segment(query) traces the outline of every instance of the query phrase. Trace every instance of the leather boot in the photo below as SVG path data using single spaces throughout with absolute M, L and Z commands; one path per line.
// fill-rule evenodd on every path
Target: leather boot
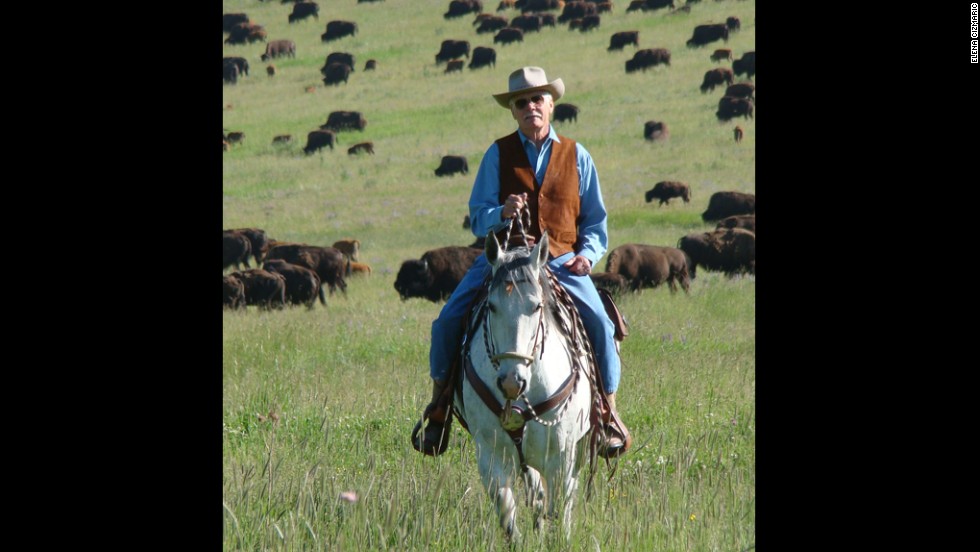
M 433 379 L 432 397 L 430 402 L 423 412 L 422 418 L 413 429 L 412 436 L 413 447 L 418 451 L 430 456 L 436 456 L 444 452 L 447 448 L 449 431 L 447 421 L 450 415 L 447 403 L 443 397 L 445 389 L 445 381 Z M 428 420 L 420 440 L 419 433 L 423 422 Z
M 608 410 L 600 413 L 601 427 L 598 453 L 602 456 L 609 459 L 617 457 L 625 453 L 631 445 L 632 440 L 628 430 L 618 415 L 615 402 L 615 393 L 606 394 Z

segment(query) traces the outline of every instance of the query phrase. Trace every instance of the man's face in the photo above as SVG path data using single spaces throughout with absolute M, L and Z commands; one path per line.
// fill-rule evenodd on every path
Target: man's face
M 516 96 L 509 102 L 512 115 L 518 123 L 521 130 L 527 136 L 535 135 L 538 131 L 549 128 L 550 118 L 554 108 L 552 96 L 546 92 L 535 91 Z

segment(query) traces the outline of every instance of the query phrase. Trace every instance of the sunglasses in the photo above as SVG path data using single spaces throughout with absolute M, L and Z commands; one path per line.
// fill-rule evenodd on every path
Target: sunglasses
M 513 102 L 513 106 L 520 110 L 524 109 L 529 103 L 539 104 L 543 103 L 544 99 L 544 95 L 535 95 L 529 99 L 523 98 Z

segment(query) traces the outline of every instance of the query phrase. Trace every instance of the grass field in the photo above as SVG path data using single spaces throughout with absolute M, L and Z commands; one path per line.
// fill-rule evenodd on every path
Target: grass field
M 730 47 L 736 57 L 755 48 L 755 2 L 706 0 L 691 5 L 690 13 L 625 12 L 626 3 L 617 3 L 598 29 L 584 34 L 562 25 L 526 35 L 524 44 L 496 45 L 498 66 L 446 75 L 433 61 L 442 39 L 470 40 L 471 46 L 493 46 L 491 34 L 476 34 L 472 16 L 445 20 L 448 0 L 321 1 L 319 18 L 288 24 L 291 3 L 224 0 L 223 13 L 244 12 L 267 29 L 270 39 L 290 38 L 297 43 L 297 57 L 274 60 L 277 76 L 265 76 L 262 43 L 224 47 L 224 55 L 248 58 L 251 75 L 222 88 L 223 126 L 246 134 L 244 143 L 223 154 L 223 228 L 258 226 L 276 239 L 326 245 L 347 236 L 362 240 L 362 260 L 374 268 L 372 276 L 351 279 L 347 296 L 330 296 L 327 307 L 223 314 L 223 440 L 224 550 L 497 550 L 507 548 L 477 473 L 468 435 L 456 425 L 450 451 L 435 460 L 414 452 L 407 435 L 428 398 L 428 331 L 441 306 L 419 299 L 401 302 L 392 286 L 400 263 L 434 247 L 468 244 L 474 237 L 461 226 L 474 173 L 487 146 L 517 126 L 490 94 L 506 91 L 508 73 L 523 65 L 538 65 L 567 85 L 564 101 L 581 107 L 577 123 L 556 124 L 557 131 L 582 143 L 595 159 L 609 216 L 610 249 L 627 242 L 674 246 L 680 236 L 713 228 L 699 219 L 711 194 L 724 189 L 755 193 L 755 125 L 752 119 L 719 123 L 714 114 L 722 90 L 702 94 L 698 89 L 715 47 Z M 580 492 L 570 541 L 562 542 L 559 531 L 533 532 L 527 510 L 519 508 L 520 550 L 746 550 L 755 544 L 755 280 L 699 271 L 689 295 L 658 288 L 619 300 L 632 332 L 622 346 L 624 368 L 618 407 L 635 440 L 611 481 L 605 464 L 599 467 L 590 501 Z M 369 122 L 364 132 L 342 132 L 338 149 L 307 156 L 302 151 L 306 133 L 319 127 L 333 110 L 360 110 Z M 627 75 L 623 67 L 636 48 L 607 52 L 610 35 L 622 30 L 639 30 L 640 48 L 663 47 L 672 51 L 671 66 Z M 738 15 L 743 27 L 727 41 L 692 50 L 684 45 L 695 25 Z M 354 53 L 357 65 L 347 84 L 324 86 L 318 70 L 334 50 Z M 692 186 L 692 203 L 646 204 L 642 194 L 660 180 L 681 180 Z M 438 179 L 432 172 L 447 153 L 467 156 L 471 174 Z M 319 40 L 328 20 L 355 20 L 359 34 L 326 44 Z M 666 142 L 647 143 L 641 134 L 646 120 L 665 120 L 671 133 Z M 347 146 L 373 140 L 377 155 L 347 156 Z M 735 145 L 731 132 L 736 123 L 746 130 L 744 142 Z M 293 144 L 273 147 L 272 137 L 292 133 Z M 363 72 L 365 60 L 377 59 L 377 71 Z M 356 504 L 339 498 L 347 490 L 358 494 Z

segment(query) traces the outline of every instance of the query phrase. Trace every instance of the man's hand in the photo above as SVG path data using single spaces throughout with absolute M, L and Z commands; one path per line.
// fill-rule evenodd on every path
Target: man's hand
M 504 205 L 501 215 L 502 220 L 515 218 L 520 211 L 524 208 L 527 198 L 527 192 L 520 194 L 513 194 L 509 195 Z
M 590 274 L 591 270 L 591 263 L 585 256 L 577 255 L 562 265 L 570 270 L 569 271 L 577 275 L 582 276 Z

